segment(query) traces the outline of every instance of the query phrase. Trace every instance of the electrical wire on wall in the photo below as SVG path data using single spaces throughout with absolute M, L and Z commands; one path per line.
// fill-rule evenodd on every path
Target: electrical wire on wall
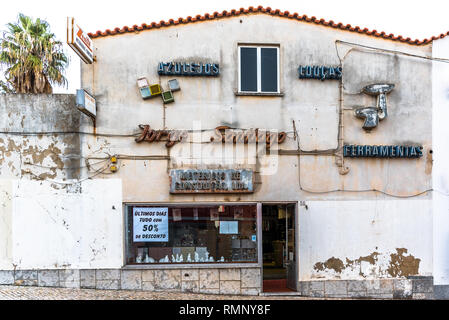
M 401 195 L 389 193 L 385 191 L 376 189 L 351 190 L 345 189 L 338 189 L 318 191 L 319 190 L 310 190 L 301 186 L 301 178 L 300 147 L 299 137 L 294 121 L 293 124 L 295 133 L 295 137 L 299 140 L 297 141 L 298 147 L 298 178 L 300 190 L 310 193 L 317 194 L 323 194 L 341 192 L 377 192 L 388 196 L 400 198 L 408 198 L 420 196 L 426 193 L 435 191 L 449 197 L 449 195 L 441 191 L 431 188 L 425 190 L 411 195 Z M 417 55 L 399 51 L 372 47 L 354 43 L 339 40 L 335 40 L 335 46 L 337 55 L 340 62 L 340 66 L 342 68 L 343 60 L 352 49 L 348 51 L 342 59 L 339 54 L 337 44 L 341 43 L 349 45 L 361 47 L 379 52 L 383 52 L 393 54 L 400 54 L 411 57 L 418 58 L 440 62 L 449 63 L 449 59 L 436 58 Z M 340 141 L 344 141 L 343 134 L 343 126 L 339 118 L 338 143 L 338 149 L 341 148 Z M 341 97 L 340 112 L 343 110 L 343 100 L 342 96 L 343 92 L 343 79 L 341 79 L 340 92 Z
M 293 121 L 293 138 L 297 143 L 297 152 L 295 153 L 298 157 L 298 164 L 299 184 L 300 190 L 311 193 L 318 194 L 341 192 L 379 192 L 389 196 L 404 198 L 418 196 L 429 191 L 434 191 L 431 189 L 412 195 L 394 195 L 381 190 L 374 189 L 358 190 L 344 190 L 340 189 L 321 191 L 305 189 L 301 184 L 301 170 L 300 155 L 323 155 L 328 154 L 335 155 L 335 151 L 338 149 L 313 150 L 309 151 L 301 150 L 300 145 L 300 140 L 294 119 Z M 79 169 L 88 168 L 91 175 L 85 178 L 70 182 L 47 179 L 46 180 L 53 183 L 65 185 L 74 185 L 92 178 L 101 174 L 110 174 L 105 171 L 109 168 L 107 165 L 90 172 L 90 168 L 95 165 L 103 163 L 109 160 L 111 156 L 109 154 L 105 157 L 94 157 L 90 156 L 86 157 L 80 156 L 72 156 L 67 158 L 83 158 L 87 161 L 85 166 L 69 167 L 63 169 Z M 166 160 L 170 158 L 169 156 L 161 155 L 136 155 L 116 154 L 117 159 L 132 160 L 138 161 L 141 160 Z M 43 166 L 43 165 L 24 162 L 24 164 L 53 169 L 57 167 Z M 94 163 L 88 163 L 88 160 L 101 160 Z M 27 172 L 37 177 L 39 177 L 31 172 Z M 113 135 L 116 136 L 123 136 L 121 135 Z M 338 139 L 340 139 L 339 135 Z
M 91 179 L 96 176 L 100 174 L 103 174 L 108 168 L 109 170 L 109 165 L 107 165 L 93 172 L 93 174 L 85 178 L 81 179 L 76 179 L 73 181 L 59 181 L 46 178 L 47 179 L 42 179 L 38 176 L 32 172 L 26 172 L 33 176 L 38 180 L 44 180 L 52 183 L 64 185 L 73 185 L 78 184 L 84 181 Z
M 387 53 L 394 54 L 398 54 L 416 58 L 445 63 L 449 63 L 449 59 L 424 56 L 409 53 L 397 50 L 393 50 L 376 47 L 369 46 L 356 43 L 349 42 L 341 40 L 335 40 L 335 44 L 337 52 L 338 57 L 341 62 L 341 59 L 338 52 L 337 44 L 339 43 L 344 44 L 355 47 L 359 47 L 371 50 L 372 51 Z
M 92 165 L 96 165 L 102 163 L 110 159 L 108 158 L 106 158 L 102 160 L 94 163 L 90 163 L 83 166 L 67 167 L 62 167 L 62 169 L 69 170 L 77 170 L 87 168 L 89 169 Z M 43 168 L 52 169 L 56 169 L 56 167 L 54 166 L 46 166 L 39 164 L 28 162 L 26 161 L 22 163 L 25 165 L 29 165 L 38 167 Z
M 301 170 L 300 159 L 301 155 L 330 155 L 337 156 L 337 153 L 341 151 L 342 143 L 344 143 L 342 118 L 341 114 L 343 109 L 343 93 L 348 94 L 343 91 L 343 78 L 340 81 L 340 105 L 337 142 L 336 148 L 319 150 L 302 150 L 300 144 L 299 136 L 294 120 L 293 123 L 293 131 L 286 132 L 288 137 L 297 141 L 297 150 L 279 150 L 279 155 L 292 155 L 297 154 L 298 158 L 299 184 L 300 190 L 311 193 L 319 194 L 339 192 L 378 192 L 389 196 L 405 198 L 418 196 L 431 191 L 439 191 L 430 189 L 411 195 L 396 195 L 388 193 L 382 190 L 373 189 L 359 190 L 338 189 L 321 191 L 315 190 L 309 190 L 301 186 Z M 394 54 L 400 54 L 411 57 L 441 62 L 448 63 L 449 59 L 445 59 L 421 56 L 400 51 L 373 47 L 355 43 L 348 42 L 336 39 L 335 44 L 336 53 L 340 62 L 341 68 L 346 55 L 352 50 L 351 48 L 342 59 L 339 55 L 338 44 L 342 44 L 362 48 L 373 51 Z M 76 131 L 58 131 L 36 132 L 20 132 L 2 131 L 0 134 L 28 136 L 29 135 L 57 135 L 72 134 L 89 135 L 101 137 L 138 137 L 141 133 L 122 134 L 100 133 L 96 133 Z M 170 156 L 160 155 L 122 155 L 118 154 L 116 159 L 132 160 L 136 161 L 143 160 L 165 160 L 170 159 Z M 96 157 L 75 155 L 71 157 L 65 156 L 68 158 L 78 158 L 87 160 L 102 160 L 91 164 L 87 162 L 85 166 L 73 167 L 67 167 L 64 169 L 82 169 L 86 168 L 90 171 L 91 166 L 102 163 L 110 159 L 110 154 L 106 157 Z M 71 183 L 65 182 L 51 181 L 55 183 L 70 184 L 78 183 L 94 177 L 100 174 L 106 174 L 107 166 L 93 171 L 91 176 Z M 216 129 L 185 129 L 186 132 L 200 132 L 213 131 Z M 50 169 L 55 168 L 31 163 L 24 163 L 26 164 Z M 248 130 L 244 128 L 230 127 L 228 129 L 237 130 Z M 188 142 L 191 143 L 211 143 L 209 140 L 202 142 Z M 342 164 L 344 165 L 343 155 L 341 155 Z
M 301 166 L 300 153 L 298 153 L 298 177 L 299 187 L 301 191 L 303 191 L 314 194 L 323 194 L 341 192 L 350 192 L 354 193 L 367 192 L 378 192 L 384 194 L 388 196 L 400 198 L 407 198 L 416 197 L 431 191 L 437 191 L 433 189 L 428 189 L 414 194 L 408 195 L 400 195 L 392 194 L 382 190 L 375 189 L 353 190 L 344 189 L 322 190 L 324 191 L 311 190 L 303 187 L 301 183 Z M 297 139 L 298 150 L 300 144 L 299 135 L 296 133 L 295 135 Z M 293 123 L 294 129 L 296 132 L 296 126 L 294 120 Z M 438 191 L 444 195 L 449 196 L 449 194 Z
M 36 180 L 43 180 L 58 184 L 67 185 L 72 185 L 77 184 L 86 180 L 91 179 L 96 176 L 100 174 L 113 174 L 117 171 L 120 166 L 116 165 L 114 171 L 108 170 L 112 172 L 107 172 L 107 169 L 111 169 L 111 166 L 109 164 L 113 158 L 117 159 L 112 163 L 116 164 L 118 160 L 133 160 L 137 161 L 154 160 L 168 160 L 171 158 L 169 156 L 159 155 L 132 155 L 122 154 L 112 155 L 105 153 L 108 155 L 105 157 L 76 157 L 74 158 L 85 159 L 86 165 L 79 166 L 65 167 L 59 168 L 61 170 L 72 170 L 87 169 L 89 176 L 85 178 L 79 179 L 75 179 L 69 182 L 65 181 L 58 181 L 46 178 L 45 180 L 29 170 L 23 170 L 23 172 L 34 176 Z M 39 164 L 29 162 L 25 161 L 22 165 L 27 165 L 54 170 L 59 169 L 55 166 L 46 166 Z M 104 163 L 108 160 L 108 163 L 97 169 L 93 166 Z M 99 161 L 92 163 L 89 162 L 89 160 L 99 160 Z
M 76 131 L 50 131 L 32 132 L 10 131 L 0 131 L 0 134 L 11 135 L 27 136 L 52 135 L 78 134 L 81 135 L 90 135 L 102 137 L 135 137 L 141 134 L 140 133 L 126 134 L 121 134 L 99 133 L 86 132 Z

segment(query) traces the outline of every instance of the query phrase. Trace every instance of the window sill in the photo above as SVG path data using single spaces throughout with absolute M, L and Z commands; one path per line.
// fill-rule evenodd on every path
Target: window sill
M 274 93 L 256 92 L 235 92 L 233 93 L 237 96 L 267 96 L 276 97 L 280 97 L 284 96 L 284 93 L 282 92 L 278 93 Z
M 122 269 L 136 270 L 137 269 L 189 269 L 212 268 L 255 268 L 262 267 L 257 263 L 206 263 L 202 264 L 153 264 L 131 265 L 125 265 Z

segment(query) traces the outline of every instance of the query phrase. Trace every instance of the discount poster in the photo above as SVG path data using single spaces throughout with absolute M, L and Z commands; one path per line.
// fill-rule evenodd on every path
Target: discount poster
M 168 225 L 168 208 L 135 207 L 133 209 L 133 242 L 169 242 Z

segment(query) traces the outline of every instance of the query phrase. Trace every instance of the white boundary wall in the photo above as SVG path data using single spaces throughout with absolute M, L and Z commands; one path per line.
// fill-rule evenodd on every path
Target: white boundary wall
M 434 244 L 433 248 L 434 262 L 434 285 L 449 285 L 449 124 L 449 63 L 445 63 L 433 61 L 432 78 L 433 121 L 432 125 L 433 134 L 433 189 L 435 190 L 433 194 L 434 204 L 433 217 L 433 240 Z M 448 37 L 433 42 L 433 57 L 449 59 L 449 38 Z
M 123 264 L 123 216 L 121 179 L 96 179 L 82 182 L 70 191 L 66 188 L 57 189 L 49 182 L 44 182 L 25 180 L 0 180 L 0 269 L 6 270 L 15 269 L 55 269 L 68 268 L 72 269 L 93 268 L 120 268 Z
M 318 279 L 357 279 L 361 280 L 383 278 L 391 278 L 398 272 L 397 276 L 406 276 L 410 266 L 419 261 L 418 275 L 423 276 L 432 276 L 432 200 L 387 200 L 383 199 L 371 201 L 306 201 L 307 209 L 303 206 L 299 206 L 299 229 L 300 242 L 299 281 Z M 315 268 L 316 264 L 323 264 L 323 268 Z

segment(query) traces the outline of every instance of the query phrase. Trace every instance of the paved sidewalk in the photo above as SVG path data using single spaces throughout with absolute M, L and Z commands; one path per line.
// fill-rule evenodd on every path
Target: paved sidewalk
M 30 287 L 18 286 L 12 286 L 4 285 L 0 287 L 0 300 L 229 300 L 308 300 L 312 299 L 317 300 L 324 300 L 317 298 L 308 298 L 296 296 L 252 296 L 218 295 L 196 294 L 192 293 L 158 292 L 151 292 L 127 290 L 107 290 L 85 289 L 57 288 Z

